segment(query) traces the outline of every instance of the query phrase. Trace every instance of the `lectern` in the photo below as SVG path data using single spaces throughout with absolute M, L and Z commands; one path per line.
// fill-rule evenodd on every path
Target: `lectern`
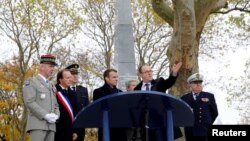
M 166 128 L 167 141 L 173 141 L 173 127 L 176 126 L 181 127 L 192 126 L 194 122 L 194 117 L 191 108 L 185 102 L 178 98 L 169 94 L 153 91 L 134 91 L 132 92 L 125 92 L 114 94 L 100 98 L 82 109 L 75 118 L 74 125 L 75 128 L 103 128 L 103 141 L 109 141 L 109 128 L 128 128 L 132 127 L 139 128 L 143 127 L 148 128 Z

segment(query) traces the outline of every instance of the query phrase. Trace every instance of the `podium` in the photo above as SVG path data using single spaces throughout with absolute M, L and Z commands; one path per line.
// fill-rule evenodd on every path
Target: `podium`
M 181 127 L 192 126 L 194 123 L 194 118 L 193 113 L 190 107 L 183 101 L 179 98 L 168 94 L 154 91 L 135 91 L 131 92 L 123 92 L 106 96 L 103 97 L 91 103 L 82 109 L 77 115 L 74 121 L 74 128 L 103 128 L 103 141 L 109 141 L 109 128 L 133 128 L 131 127 L 139 128 L 143 127 L 148 128 L 166 128 L 167 141 L 173 141 L 173 126 Z

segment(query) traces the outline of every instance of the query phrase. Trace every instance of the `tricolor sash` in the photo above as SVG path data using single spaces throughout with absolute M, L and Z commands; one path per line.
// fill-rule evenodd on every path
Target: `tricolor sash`
M 65 96 L 59 91 L 57 91 L 56 94 L 57 97 L 62 104 L 63 105 L 70 116 L 72 120 L 73 123 L 74 119 L 73 109 L 69 100 L 69 99 Z

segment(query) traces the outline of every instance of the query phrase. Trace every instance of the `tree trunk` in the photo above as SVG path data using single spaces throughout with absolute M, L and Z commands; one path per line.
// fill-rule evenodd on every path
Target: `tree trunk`
M 169 1 L 161 0 L 152 0 L 152 6 L 155 12 L 164 20 L 171 26 L 173 27 L 173 33 L 171 42 L 167 52 L 167 56 L 169 60 L 170 67 L 175 63 L 180 61 L 184 63 L 183 64 L 178 77 L 177 81 L 174 86 L 170 89 L 170 93 L 179 96 L 184 95 L 189 89 L 187 86 L 187 79 L 190 75 L 194 73 L 199 72 L 198 58 L 199 48 L 199 43 L 202 32 L 205 24 L 211 12 L 217 11 L 221 8 L 225 7 L 226 3 L 226 0 L 172 0 L 172 8 Z
M 19 102 L 21 106 L 22 104 L 23 109 L 22 116 L 21 114 L 21 119 L 19 121 L 19 126 L 18 124 L 19 128 L 17 128 L 21 130 L 19 131 L 20 133 L 19 141 L 25 141 L 26 134 L 26 130 L 27 116 L 27 111 L 28 113 L 26 106 L 24 105 L 23 96 L 23 86 L 25 78 L 25 74 L 21 72 L 20 72 L 22 75 L 20 79 L 21 79 L 19 86 L 19 95 L 21 96 L 18 96 Z M 24 68 L 26 68 L 25 66 Z
M 176 83 L 171 89 L 171 93 L 172 93 L 179 96 L 186 92 L 188 88 L 187 87 L 187 83 L 186 78 L 190 75 L 195 72 L 198 72 L 198 44 L 196 40 L 196 21 L 195 17 L 194 4 L 193 0 L 175 0 L 173 4 L 175 12 L 174 13 L 174 23 L 172 40 L 167 52 L 167 55 L 171 66 L 175 63 L 180 61 L 184 63 L 179 73 L 179 75 Z

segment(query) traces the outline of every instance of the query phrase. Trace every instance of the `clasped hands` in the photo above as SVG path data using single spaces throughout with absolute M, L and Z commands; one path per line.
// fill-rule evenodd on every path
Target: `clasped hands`
M 44 119 L 50 123 L 55 123 L 56 121 L 59 117 L 59 116 L 54 113 L 48 113 L 50 114 L 46 114 L 44 118 Z

